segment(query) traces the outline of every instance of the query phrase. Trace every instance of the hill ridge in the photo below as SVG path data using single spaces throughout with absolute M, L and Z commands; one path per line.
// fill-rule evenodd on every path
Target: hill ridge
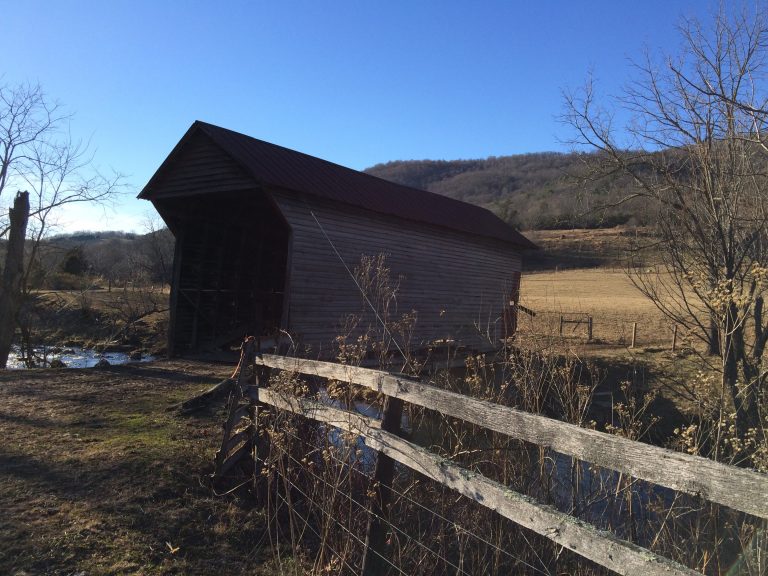
M 629 203 L 620 207 L 600 210 L 590 210 L 590 206 L 606 205 L 618 199 L 629 184 L 626 178 L 606 178 L 584 184 L 583 169 L 584 153 L 541 152 L 504 156 L 492 156 L 482 159 L 436 160 L 396 160 L 378 164 L 365 169 L 366 173 L 402 184 L 431 191 L 488 208 L 510 224 L 522 229 L 590 228 L 609 227 L 622 224 L 646 224 L 648 219 L 639 203 Z

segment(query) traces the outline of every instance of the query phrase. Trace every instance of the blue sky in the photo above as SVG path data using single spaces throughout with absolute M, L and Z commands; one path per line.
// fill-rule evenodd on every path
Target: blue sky
M 0 38 L 0 72 L 4 83 L 39 82 L 49 96 L 74 113 L 73 134 L 92 141 L 97 165 L 126 173 L 131 197 L 136 195 L 195 118 L 358 169 L 389 160 L 473 158 L 549 150 L 567 151 L 567 131 L 556 119 L 562 107 L 561 91 L 581 86 L 591 69 L 602 92 L 614 95 L 631 76 L 630 59 L 639 57 L 646 46 L 653 51 L 675 52 L 680 42 L 674 26 L 683 15 L 707 17 L 713 3 L 683 0 L 603 1 L 326 1 L 170 1 L 0 0 L 4 31 Z M 62 229 L 123 229 L 141 231 L 150 204 L 126 198 L 115 211 L 76 209 L 61 216 Z

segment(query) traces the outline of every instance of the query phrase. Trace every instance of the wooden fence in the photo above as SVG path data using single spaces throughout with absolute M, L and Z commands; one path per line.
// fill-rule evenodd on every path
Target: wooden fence
M 591 315 L 584 313 L 575 313 L 567 315 L 560 314 L 559 321 L 559 335 L 561 338 L 564 334 L 564 326 L 567 324 L 574 324 L 576 328 L 580 327 L 582 324 L 586 326 L 587 330 L 587 340 L 590 341 L 593 339 L 593 318 Z M 634 345 L 634 337 L 633 339 L 633 347 Z
M 677 491 L 693 495 L 763 519 L 768 518 L 768 475 L 661 448 L 581 427 L 448 391 L 397 374 L 339 364 L 262 354 L 254 362 L 263 367 L 348 383 L 366 387 L 387 397 L 383 419 L 379 420 L 308 398 L 287 397 L 265 387 L 251 386 L 248 392 L 251 402 L 294 413 L 360 436 L 379 456 L 375 473 L 377 485 L 386 486 L 391 480 L 391 462 L 397 462 L 471 499 L 510 520 L 541 535 L 581 556 L 620 574 L 699 574 L 689 568 L 518 493 L 491 479 L 464 468 L 401 437 L 399 427 L 403 403 L 424 407 L 510 437 L 551 449 L 556 452 Z M 382 515 L 373 510 L 367 534 L 363 574 L 381 573 L 376 561 L 386 555 L 377 521 Z

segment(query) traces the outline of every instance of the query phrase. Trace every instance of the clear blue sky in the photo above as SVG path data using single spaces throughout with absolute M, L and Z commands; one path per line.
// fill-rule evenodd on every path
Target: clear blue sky
M 276 1 L 170 1 L 0 0 L 3 28 L 0 38 L 0 72 L 5 83 L 39 82 L 50 96 L 74 112 L 73 133 L 92 140 L 98 165 L 127 173 L 132 196 L 140 190 L 195 118 L 203 120 L 358 169 L 394 159 L 453 159 L 568 149 L 561 141 L 569 135 L 556 119 L 562 107 L 561 90 L 580 86 L 591 69 L 605 93 L 615 93 L 631 74 L 628 59 L 640 56 L 644 47 L 673 53 L 680 42 L 674 27 L 682 15 L 706 17 L 714 4 L 704 0 L 582 1 Z M 148 203 L 126 199 L 117 213 L 69 212 L 61 222 L 66 229 L 142 229 L 141 217 L 152 209 Z

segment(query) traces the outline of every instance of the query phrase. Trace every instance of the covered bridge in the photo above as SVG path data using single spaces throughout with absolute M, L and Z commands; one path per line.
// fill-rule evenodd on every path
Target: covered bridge
M 245 333 L 271 337 L 281 329 L 316 356 L 331 356 L 345 315 L 369 311 L 352 276 L 363 255 L 385 254 L 393 276 L 402 278 L 396 300 L 399 312 L 417 311 L 411 343 L 421 347 L 441 339 L 478 350 L 498 346 L 500 338 L 511 335 L 515 329 L 521 265 L 521 250 L 533 248 L 533 244 L 486 209 L 426 191 L 403 186 L 226 129 L 198 121 L 193 124 L 138 196 L 151 201 L 176 238 L 169 331 L 169 354 L 178 355 L 221 346 L 241 340 Z

